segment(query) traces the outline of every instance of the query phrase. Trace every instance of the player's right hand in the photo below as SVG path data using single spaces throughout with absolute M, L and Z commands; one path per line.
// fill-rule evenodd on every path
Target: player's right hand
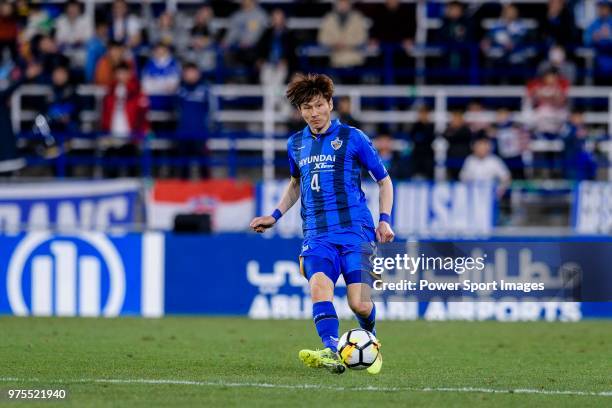
M 263 216 L 257 217 L 252 220 L 250 224 L 250 228 L 259 233 L 263 233 L 267 229 L 272 227 L 276 223 L 276 219 L 274 217 L 267 215 L 269 216 Z

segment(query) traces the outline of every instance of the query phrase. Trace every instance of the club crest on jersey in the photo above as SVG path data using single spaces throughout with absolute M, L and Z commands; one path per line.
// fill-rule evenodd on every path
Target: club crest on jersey
M 331 141 L 331 145 L 334 150 L 338 150 L 342 145 L 343 143 L 344 142 L 337 137 L 335 139 Z

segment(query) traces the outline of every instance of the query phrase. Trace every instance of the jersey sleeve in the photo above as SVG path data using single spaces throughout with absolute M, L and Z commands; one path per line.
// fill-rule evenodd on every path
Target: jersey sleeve
M 379 181 L 388 176 L 388 172 L 384 166 L 380 157 L 377 151 L 374 147 L 369 137 L 360 131 L 356 131 L 356 136 L 357 156 L 362 165 L 366 168 L 375 181 Z
M 287 147 L 289 165 L 290 175 L 295 178 L 300 178 L 300 172 L 299 167 L 296 162 L 292 154 L 292 138 L 290 138 L 288 142 Z

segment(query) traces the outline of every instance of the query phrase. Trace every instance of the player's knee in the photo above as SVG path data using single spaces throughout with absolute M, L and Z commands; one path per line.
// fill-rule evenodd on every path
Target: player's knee
M 351 309 L 355 314 L 366 317 L 370 315 L 372 308 L 372 302 L 370 301 L 363 301 L 360 299 L 356 299 L 358 300 L 351 300 L 349 301 L 349 305 Z

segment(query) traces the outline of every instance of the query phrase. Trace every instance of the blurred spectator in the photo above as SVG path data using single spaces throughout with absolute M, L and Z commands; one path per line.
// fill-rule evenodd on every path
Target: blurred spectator
M 129 13 L 128 3 L 124 0 L 113 0 L 111 15 L 109 20 L 110 28 L 110 40 L 125 44 L 131 48 L 138 46 L 142 40 L 142 36 L 141 32 L 142 28 L 141 23 L 139 18 Z
M 330 62 L 331 66 L 335 68 L 350 68 L 362 65 L 365 60 L 364 46 L 366 45 L 368 38 L 368 31 L 366 19 L 359 11 L 353 10 L 352 5 L 350 0 L 337 0 L 333 11 L 324 16 L 318 35 L 318 40 L 320 44 L 331 49 Z
M 103 100 L 102 119 L 101 127 L 104 132 L 108 132 L 109 136 L 100 139 L 100 145 L 105 151 L 104 157 L 111 160 L 105 168 L 105 177 L 115 177 L 136 176 L 135 169 L 126 162 L 117 161 L 133 158 L 138 154 L 138 143 L 149 129 L 147 120 L 148 100 L 140 91 L 140 85 L 129 64 L 121 63 L 114 69 L 115 79 Z
M 52 92 L 47 102 L 47 107 L 44 113 L 52 132 L 73 132 L 78 130 L 78 123 L 80 110 L 80 106 L 74 85 L 71 83 L 70 72 L 68 68 L 64 66 L 59 66 L 54 68 L 51 81 L 52 87 Z
M 585 143 L 588 136 L 588 133 L 584 123 L 584 116 L 582 112 L 578 111 L 573 111 L 569 120 L 563 127 L 561 131 L 561 138 L 563 139 L 565 147 L 564 152 L 564 178 L 574 180 L 595 180 L 597 171 L 597 162 L 593 154 L 586 149 Z
M 87 82 L 93 82 L 95 78 L 96 68 L 98 62 L 106 52 L 106 46 L 108 39 L 108 25 L 105 20 L 97 20 L 95 23 L 95 31 L 93 35 L 86 45 L 85 77 Z
M 258 53 L 259 59 L 257 63 L 260 73 L 260 80 L 262 84 L 279 86 L 285 83 L 288 74 L 294 70 L 297 64 L 295 51 L 298 44 L 292 32 L 287 28 L 285 15 L 282 10 L 277 8 L 271 13 L 271 26 L 263 34 L 258 44 Z
M 575 25 L 573 13 L 565 0 L 548 0 L 547 13 L 546 18 L 543 24 L 540 28 L 544 43 L 548 46 L 559 44 L 565 47 L 572 47 L 575 43 L 577 30 Z
M 351 101 L 350 97 L 346 96 L 341 96 L 343 97 L 338 98 L 338 102 L 337 111 L 338 119 L 343 123 L 355 127 L 360 128 L 360 122 L 352 116 L 352 110 Z
M 450 1 L 445 8 L 445 14 L 442 26 L 439 32 L 439 42 L 444 48 L 442 60 L 445 68 L 449 70 L 454 83 L 467 81 L 471 49 L 469 48 L 472 41 L 472 31 L 470 23 L 465 14 L 464 8 L 463 4 L 457 1 Z
M 524 168 L 524 164 L 522 156 L 526 143 L 525 133 L 520 125 L 512 120 L 510 110 L 504 107 L 497 109 L 496 121 L 492 129 L 492 136 L 496 143 L 497 153 L 502 159 L 511 172 L 513 179 L 525 179 Z
M 265 11 L 259 6 L 255 0 L 242 0 L 241 9 L 234 13 L 230 18 L 228 30 L 223 41 L 223 47 L 231 49 L 227 55 L 228 59 L 228 63 L 232 66 L 242 67 L 251 70 L 258 57 L 257 52 L 257 45 L 268 23 L 268 17 Z
M 53 21 L 45 9 L 44 10 L 41 4 L 31 3 L 28 6 L 26 25 L 22 33 L 22 40 L 29 41 L 36 35 L 47 35 L 51 34 L 53 27 Z
M 407 168 L 407 161 L 402 159 L 398 153 L 393 150 L 394 140 L 391 134 L 385 132 L 380 134 L 374 139 L 373 143 L 378 152 L 384 166 L 387 170 L 390 176 L 394 179 L 406 179 L 408 175 Z
M 220 40 L 218 31 L 216 27 L 212 24 L 214 17 L 214 12 L 213 8 L 209 4 L 205 4 L 198 9 L 193 19 L 192 30 L 201 30 L 198 32 L 207 32 L 213 41 L 216 42 Z
M 122 62 L 114 68 L 114 79 L 103 101 L 102 120 L 101 126 L 103 131 L 110 132 L 112 137 L 126 140 L 135 138 L 137 139 L 143 136 L 148 129 L 148 125 L 146 115 L 148 108 L 148 101 L 146 96 L 141 92 L 138 80 L 134 75 L 131 67 L 127 62 Z
M 196 63 L 202 73 L 210 73 L 216 69 L 217 65 L 217 47 L 213 37 L 211 37 L 210 33 L 206 28 L 194 27 L 191 31 L 191 43 L 183 56 L 185 61 Z
M 610 13 L 610 3 L 606 0 L 598 2 L 597 12 L 598 16 L 589 26 L 584 34 L 584 42 L 586 46 L 594 48 L 596 54 L 595 63 L 595 82 L 602 85 L 608 85 L 612 84 L 612 17 Z
M 70 60 L 58 51 L 57 45 L 54 39 L 51 35 L 44 34 L 46 35 L 37 34 L 32 38 L 30 46 L 32 59 L 43 67 L 43 73 L 40 79 L 43 83 L 49 83 L 51 80 L 51 74 L 57 66 L 70 67 Z
M 528 31 L 523 21 L 519 19 L 519 15 L 517 7 L 510 3 L 508 3 L 503 6 L 500 19 L 490 28 L 481 44 L 484 53 L 492 62 L 495 73 L 495 77 L 503 81 L 507 81 L 518 74 L 523 75 L 524 67 L 530 52 L 526 43 Z
M 435 132 L 433 123 L 431 121 L 429 108 L 425 105 L 421 105 L 417 111 L 417 119 L 409 132 L 412 143 L 412 150 L 410 158 L 411 166 L 411 178 L 424 178 L 428 180 L 433 180 L 434 174 L 434 153 L 432 145 L 435 138 Z
M 171 53 L 167 45 L 162 42 L 155 45 L 151 57 L 143 69 L 142 74 L 142 90 L 149 98 L 151 110 L 170 110 L 172 106 L 172 98 L 169 97 L 176 93 L 181 77 L 180 66 L 178 62 Z
M 30 12 L 30 1 L 26 0 L 16 0 L 14 3 L 15 7 L 15 11 L 17 16 L 20 27 L 24 27 L 27 23 L 27 19 Z
M 196 63 L 202 73 L 212 73 L 217 67 L 218 48 L 216 42 L 207 29 L 194 27 L 191 31 L 190 40 L 190 44 L 181 57 L 184 61 Z
M 178 25 L 174 14 L 167 10 L 166 9 L 156 20 L 151 14 L 147 20 L 148 22 L 148 39 L 149 43 L 154 44 L 162 43 L 174 49 L 177 55 L 182 55 L 189 45 L 189 31 L 184 27 Z M 145 7 L 146 11 L 151 7 Z
M 492 149 L 491 141 L 485 135 L 481 135 L 474 140 L 472 148 L 473 153 L 467 157 L 460 173 L 460 180 L 465 182 L 480 181 L 494 182 L 498 183 L 497 192 L 499 196 L 503 195 L 509 186 L 511 181 L 511 175 L 508 169 L 502 160 L 498 157 L 491 153 Z
M 116 79 L 115 69 L 118 65 L 127 61 L 127 62 L 135 73 L 134 64 L 129 53 L 122 43 L 111 41 L 105 53 L 99 60 L 96 66 L 95 73 L 95 84 L 106 86 L 110 86 Z
M 71 0 L 66 3 L 65 9 L 65 13 L 58 17 L 55 23 L 55 38 L 59 48 L 63 50 L 78 47 L 83 47 L 92 36 L 92 30 L 91 23 L 87 17 L 83 15 L 82 4 L 75 0 Z
M 372 21 L 372 26 L 370 30 L 370 42 L 374 45 L 398 45 L 402 46 L 405 52 L 409 52 L 413 46 L 416 25 L 414 13 L 407 5 L 403 5 L 399 0 L 385 0 L 384 5 L 381 5 L 371 17 Z
M 199 169 L 200 176 L 208 177 L 207 166 L 200 165 L 200 160 L 206 156 L 205 144 L 208 137 L 209 129 L 208 115 L 209 111 L 209 93 L 208 88 L 202 80 L 199 68 L 195 63 L 186 63 L 182 71 L 182 81 L 178 93 L 178 118 L 176 136 L 179 142 L 178 147 L 178 156 L 184 158 L 188 160 L 187 166 L 180 166 L 180 177 L 188 178 L 190 169 Z
M 552 139 L 557 137 L 561 127 L 566 120 L 567 116 L 569 83 L 567 79 L 561 77 L 556 69 L 551 68 L 540 77 L 529 82 L 527 88 L 527 92 L 529 100 L 534 112 L 533 119 L 534 129 L 537 136 Z
M 453 110 L 450 117 L 450 121 L 446 130 L 444 131 L 443 136 L 448 141 L 447 160 L 447 166 L 449 174 L 451 180 L 458 180 L 459 173 L 464 161 L 471 151 L 470 146 L 472 139 L 472 133 L 466 123 L 464 117 L 463 111 L 459 110 Z
M 560 76 L 566 79 L 571 84 L 575 83 L 576 77 L 576 68 L 575 64 L 567 59 L 565 49 L 559 45 L 554 45 L 549 48 L 548 59 L 540 63 L 537 71 L 540 76 L 554 68 L 559 72 Z
M 17 142 L 13 130 L 10 111 L 10 98 L 14 91 L 25 82 L 34 78 L 40 74 L 43 68 L 40 65 L 30 64 L 25 71 L 25 75 L 21 75 L 15 70 L 10 84 L 5 88 L 0 90 L 0 173 L 7 172 L 11 172 L 20 168 L 26 163 L 16 161 L 17 155 Z
M 473 100 L 468 104 L 467 111 L 465 116 L 466 122 L 472 133 L 473 134 L 483 131 L 489 128 L 490 123 L 487 119 L 487 113 L 484 108 L 483 104 L 477 100 Z
M 0 64 L 4 61 L 6 52 L 8 52 L 8 56 L 12 62 L 17 62 L 17 54 L 18 20 L 13 3 L 12 3 L 7 0 L 0 1 Z

